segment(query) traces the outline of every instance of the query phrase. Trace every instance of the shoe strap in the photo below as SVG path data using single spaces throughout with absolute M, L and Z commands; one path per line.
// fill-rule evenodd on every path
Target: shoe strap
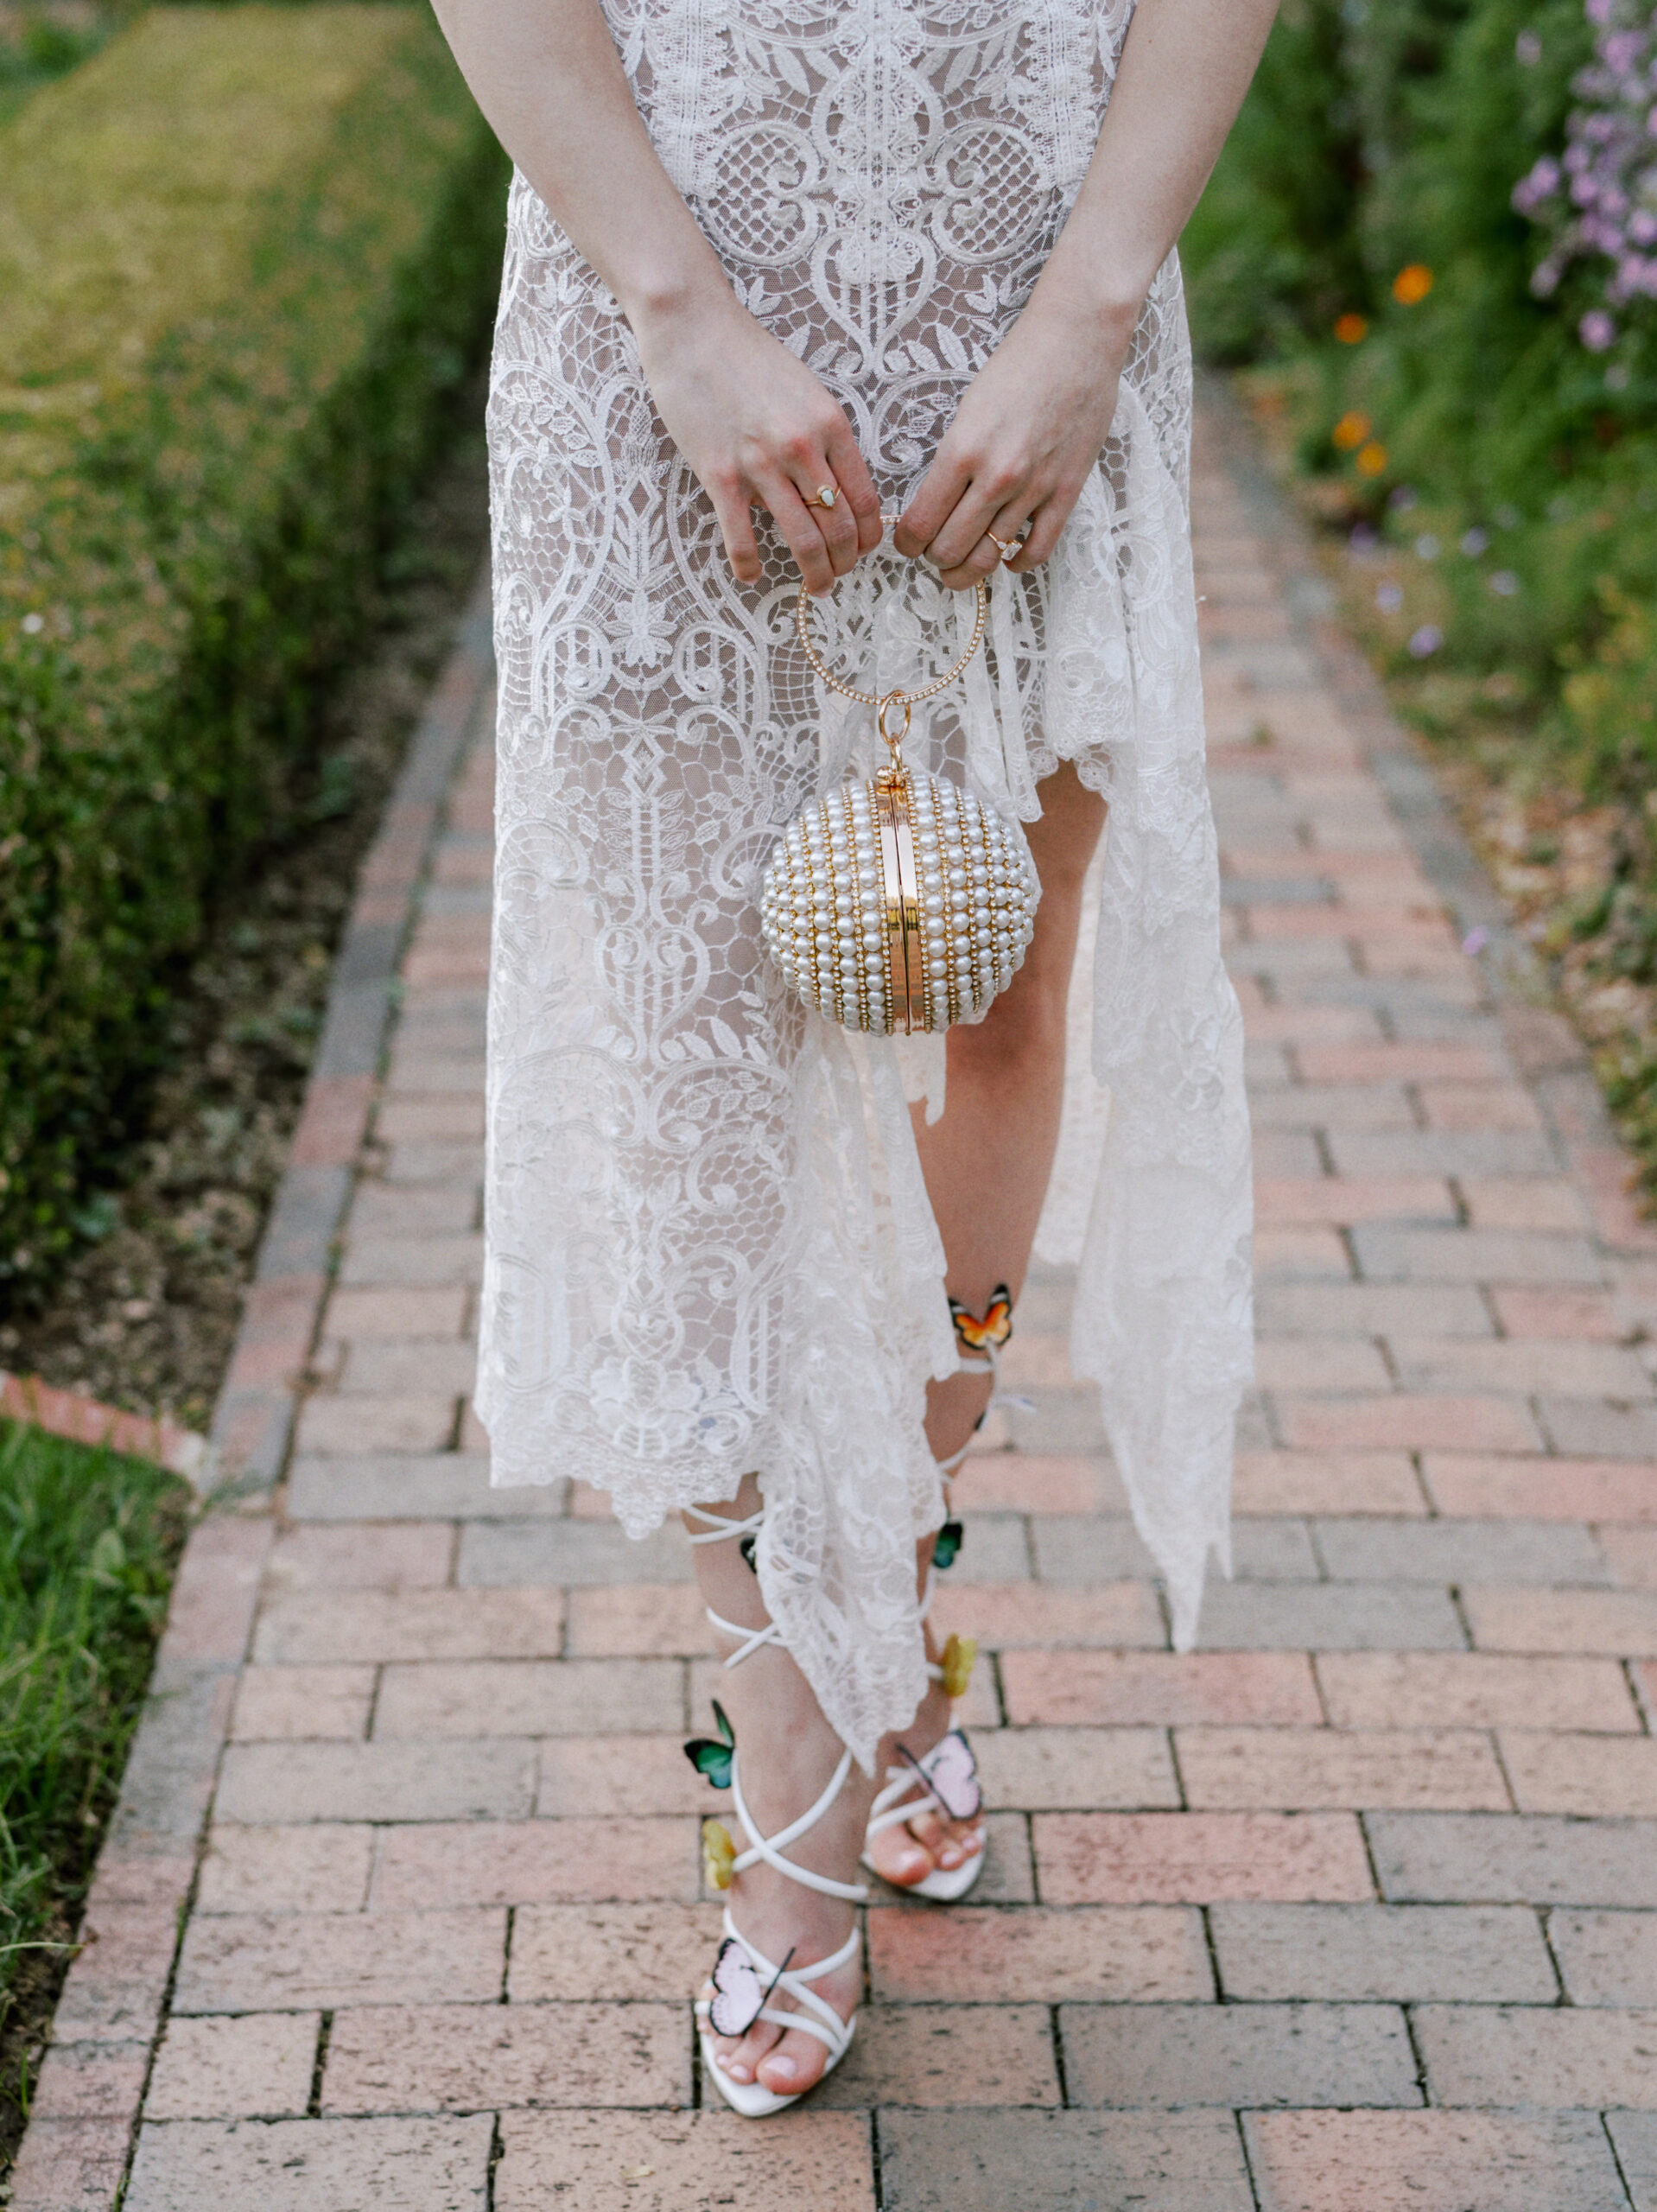
M 768 1644 L 784 1645 L 779 1624 L 769 1620 L 755 1630 L 729 1621 L 709 1608 L 705 1609 L 707 1620 L 718 1630 L 738 1640 L 740 1648 L 722 1662 L 727 1669 L 733 1669 Z
M 873 1798 L 866 1835 L 870 1838 L 909 1821 L 923 1806 L 910 1801 L 913 1790 L 919 1789 L 926 1803 L 946 1819 L 951 1817 L 931 1788 L 924 1760 L 933 1755 L 930 1753 L 913 1764 L 888 1767 L 886 1783 Z
M 723 1916 L 723 1934 L 742 1945 L 760 1980 L 792 1997 L 801 2010 L 786 2013 L 765 2005 L 757 2018 L 794 2030 L 803 2030 L 822 2041 L 834 2056 L 839 2057 L 850 2041 L 856 2018 L 855 2011 L 844 2021 L 809 1984 L 849 1963 L 859 1954 L 860 1937 L 856 1927 L 841 1947 L 826 1958 L 803 1967 L 781 1970 L 737 1929 L 728 1906 Z M 707 2021 L 710 2000 L 697 1999 L 695 2010 L 699 2020 Z
M 681 1510 L 687 1515 L 708 1525 L 701 1530 L 688 1531 L 688 1540 L 693 1546 L 739 1539 L 750 1535 L 758 1535 L 764 1524 L 765 1510 L 763 1506 L 753 1514 L 744 1518 L 735 1519 L 695 1505 L 688 1505 Z
M 781 1874 L 816 1891 L 857 1904 L 866 1903 L 869 1893 L 865 1885 L 842 1883 L 797 1865 L 782 1856 L 783 1849 L 808 1833 L 831 1808 L 851 1770 L 854 1758 L 849 1748 L 844 1750 L 833 1776 L 816 1802 L 797 1819 L 769 1838 L 761 1836 L 746 1807 L 740 1780 L 740 1755 L 733 1753 L 730 1784 L 735 1812 L 749 1840 L 750 1849 L 738 1855 L 731 1866 L 733 1875 L 763 1861 Z

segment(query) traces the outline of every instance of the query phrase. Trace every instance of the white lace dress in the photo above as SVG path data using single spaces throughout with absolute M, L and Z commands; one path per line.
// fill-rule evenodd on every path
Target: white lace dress
M 707 498 L 664 434 L 614 300 L 520 178 L 514 183 L 490 409 L 499 714 L 497 870 L 489 1040 L 486 1241 L 478 1398 L 498 1484 L 581 1478 L 605 1491 L 635 1536 L 684 1505 L 727 1499 L 758 1469 L 768 1510 L 758 1563 L 764 1595 L 834 1726 L 867 1764 L 882 1730 L 907 1724 L 924 1686 L 912 1545 L 942 1519 L 940 1484 L 922 1432 L 925 1381 L 955 1368 L 941 1245 L 920 1173 L 905 1101 L 941 1086 L 943 1049 L 851 1038 L 793 1001 L 760 948 L 756 887 L 778 833 L 806 798 L 874 757 L 868 715 L 824 694 L 794 639 L 792 565 L 773 536 L 759 586 L 732 581 Z M 1249 1168 L 1239 1012 L 1220 959 L 1216 853 L 1207 792 L 1186 510 L 1190 377 L 1178 270 L 1171 257 L 1142 315 L 1109 445 L 1052 559 L 1040 573 L 994 577 L 988 653 L 917 717 L 911 758 L 963 777 L 1004 812 L 1034 818 L 1039 779 L 1066 758 L 1109 800 L 1110 820 L 1073 993 L 1064 1130 L 1038 1250 L 1077 1267 L 1071 1364 L 1099 1384 L 1114 1458 L 1171 1593 L 1178 1642 L 1190 1639 L 1209 1548 L 1225 1557 L 1234 1415 L 1250 1373 Z M 920 479 L 964 388 L 1027 298 L 1089 163 L 1132 6 L 1121 0 L 609 0 L 608 19 L 654 143 L 748 308 L 803 358 L 844 405 L 889 508 Z M 915 680 L 955 647 L 968 605 L 886 551 L 863 563 L 816 614 L 839 667 L 863 689 Z

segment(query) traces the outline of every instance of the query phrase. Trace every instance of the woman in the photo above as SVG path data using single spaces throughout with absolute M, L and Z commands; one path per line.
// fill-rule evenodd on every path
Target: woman
M 710 2082 L 740 2112 L 773 2111 L 807 2090 L 846 2048 L 858 1993 L 858 1862 L 927 1896 L 962 1894 L 983 1848 L 971 1762 L 924 1618 L 948 1478 L 981 1414 L 1033 1243 L 1078 1264 L 1072 1364 L 1100 1382 L 1113 1451 L 1190 1643 L 1208 1549 L 1225 1551 L 1232 1420 L 1248 1374 L 1248 1164 L 1237 1007 L 1221 967 L 1185 512 L 1190 372 L 1174 247 L 1258 59 L 1273 0 L 438 0 L 446 31 L 517 168 L 490 414 L 500 716 L 486 1276 L 479 1398 L 500 1483 L 581 1477 L 606 1491 L 632 1535 L 682 1512 L 721 1651 L 741 1765 L 716 1738 L 692 1754 L 735 1803 L 735 1851 L 713 1830 L 711 1872 L 729 1887 L 727 1934 L 700 2009 Z M 916 685 L 949 655 L 981 580 L 991 579 L 988 652 L 935 702 L 908 750 L 1025 822 L 1043 893 L 1033 944 L 1013 987 L 943 1049 L 851 1037 L 801 1007 L 762 950 L 756 893 L 778 835 L 806 800 L 871 764 L 873 733 L 818 685 L 792 630 L 802 578 L 839 671 L 858 686 Z

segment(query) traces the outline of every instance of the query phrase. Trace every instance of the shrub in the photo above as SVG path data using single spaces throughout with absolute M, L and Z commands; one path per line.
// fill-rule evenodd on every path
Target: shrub
M 38 1269 L 72 1237 L 77 1185 L 143 1089 L 171 967 L 199 940 L 213 896 L 280 824 L 294 761 L 306 750 L 312 690 L 356 636 L 376 565 L 444 427 L 444 405 L 482 343 L 499 268 L 505 165 L 428 16 L 397 4 L 158 9 L 30 103 L 0 145 L 0 1279 Z

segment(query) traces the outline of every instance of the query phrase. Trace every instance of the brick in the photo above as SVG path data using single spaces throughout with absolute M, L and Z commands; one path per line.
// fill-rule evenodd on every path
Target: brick
M 1234 1467 L 1233 1506 L 1238 1514 L 1345 1514 L 1422 1516 L 1428 1509 L 1412 1458 L 1404 1452 L 1239 1452 Z
M 1564 1454 L 1657 1461 L 1657 1409 L 1649 1403 L 1608 1403 L 1605 1399 L 1549 1395 L 1540 1398 L 1538 1409 L 1544 1430 L 1553 1449 Z M 1619 1386 L 1625 1394 L 1633 1385 Z M 1644 1395 L 1649 1386 L 1643 1385 L 1640 1395 Z
M 1421 2005 L 1413 2014 L 1433 2102 L 1446 2105 L 1516 2105 L 1657 2109 L 1657 2012 L 1583 2008 Z
M 249 1667 L 240 1676 L 231 1734 L 235 1741 L 323 1738 L 360 1740 L 365 1734 L 376 1675 L 371 1666 L 338 1667 Z
M 173 1587 L 162 1648 L 167 1661 L 237 1663 L 245 1656 L 260 1581 L 272 1540 L 270 1523 L 263 1517 L 242 1519 L 215 1512 L 193 1529 Z
M 576 1587 L 569 1592 L 567 1649 L 571 1657 L 693 1656 L 715 1649 L 716 1641 L 707 1620 L 701 1595 L 695 1585 L 638 1583 Z
M 1461 1624 L 1446 1592 L 1425 1586 L 1381 1583 L 1216 1583 L 1207 1592 L 1197 1636 L 1206 1649 L 1383 1648 L 1457 1649 L 1464 1647 Z
M 1657 1740 L 1584 1734 L 1551 1734 L 1514 1730 L 1502 1734 L 1500 1748 L 1519 1808 L 1525 1812 L 1657 1818 Z
M 1371 1281 L 1470 1282 L 1598 1286 L 1604 1279 L 1603 1265 L 1586 1236 L 1490 1230 L 1396 1228 L 1381 1224 L 1360 1224 L 1352 1232 L 1361 1273 Z
M 1370 1220 L 1457 1221 L 1459 1214 L 1447 1183 L 1442 1178 L 1425 1176 L 1374 1177 L 1319 1176 L 1299 1179 L 1259 1179 L 1255 1185 L 1256 1218 L 1270 1225 L 1329 1224 L 1343 1226 Z
M 392 1452 L 422 1452 L 441 1451 L 449 1444 L 455 1427 L 457 1395 L 409 1397 L 312 1396 L 301 1408 L 295 1432 L 297 1449 L 308 1454 Z
M 506 1915 L 498 1909 L 466 1909 L 415 1913 L 312 1915 L 264 1913 L 197 1918 L 186 1929 L 174 2002 L 175 2013 L 213 2013 L 321 2009 L 353 2005 L 492 2004 L 500 1994 L 505 1954 Z
M 814 2103 L 771 2127 L 758 2127 L 726 2111 L 542 2115 L 509 2112 L 500 2120 L 504 2155 L 494 2176 L 494 2212 L 547 2212 L 548 2205 L 581 2207 L 581 2212 L 777 2212 L 779 2206 L 809 2206 L 812 2212 L 875 2212 L 873 2171 L 868 2120 L 860 2113 L 828 2112 Z
M 491 1488 L 486 1457 L 446 1452 L 429 1454 L 367 1454 L 340 1458 L 302 1454 L 289 1471 L 286 1506 L 289 1519 L 299 1522 L 400 1521 L 435 1518 L 519 1518 L 562 1515 L 567 1487 L 561 1479 L 536 1488 Z
M 473 1521 L 464 1529 L 455 1579 L 463 1586 L 691 1582 L 693 1557 L 682 1529 L 670 1523 L 641 1540 L 632 1540 L 606 1514 L 603 1520 L 589 1522 L 549 1519 L 516 1523 L 507 1520 Z
M 459 1904 L 525 1905 L 561 1899 L 695 1901 L 699 1892 L 699 1853 L 696 1827 L 681 1818 L 591 1818 L 435 1823 L 396 1827 L 385 1832 L 371 1898 L 376 1910 L 426 1910 Z
M 1253 1252 L 1256 1287 L 1288 1282 L 1323 1281 L 1349 1283 L 1352 1276 L 1350 1260 L 1339 1230 L 1327 1227 L 1286 1227 L 1267 1225 L 1255 1229 Z
M 1657 1657 L 1657 1594 L 1636 1592 L 1517 1589 L 1469 1586 L 1463 1593 L 1476 1644 L 1482 1649 L 1541 1652 L 1603 1653 L 1623 1656 Z
M 1466 2112 L 1305 2112 L 1250 2114 L 1243 2123 L 1261 2212 L 1351 2212 L 1354 2176 L 1362 2176 L 1363 2212 L 1533 2212 L 1545 2205 L 1559 2212 L 1627 2212 L 1627 2203 L 1604 2133 L 1593 2114 L 1552 2114 L 1538 2117 Z
M 1352 1806 L 1505 1811 L 1510 1800 L 1488 1736 L 1466 1731 L 1359 1732 L 1328 1729 L 1186 1728 L 1176 1731 L 1176 1750 L 1187 1804 L 1194 1810 L 1261 1808 L 1289 1812 Z
M 1589 1226 L 1586 1211 L 1577 1192 L 1562 1179 L 1552 1177 L 1495 1177 L 1470 1176 L 1460 1185 L 1474 1227 L 1567 1232 L 1581 1232 Z
M 1647 2113 L 1611 2113 L 1604 2115 L 1604 2126 L 1613 2142 L 1620 2166 L 1631 2191 L 1635 2212 L 1657 2212 L 1657 2117 Z
M 1492 1290 L 1491 1297 L 1505 1334 L 1516 1338 L 1616 1340 L 1624 1333 L 1610 1296 L 1595 1290 L 1535 1289 L 1511 1287 Z
M 860 2015 L 857 2035 L 847 2059 L 812 2099 L 818 2109 L 865 2109 L 878 2106 L 970 2107 L 1057 2107 L 1062 2102 L 1051 2017 L 1046 2006 L 995 2004 L 868 2007 Z
M 1368 1899 L 1373 1889 L 1356 1819 L 1348 1813 L 1206 1812 L 1203 1813 L 1056 1814 L 1038 1815 L 1032 1824 L 1043 1901 L 1054 1904 L 1207 1903 L 1228 1898 L 1347 1901 Z
M 371 1339 L 346 1345 L 334 1387 L 343 1398 L 383 1402 L 405 1396 L 412 1402 L 470 1395 L 476 1382 L 475 1349 L 468 1343 Z
M 1342 1728 L 1427 1727 L 1511 1727 L 1635 1732 L 1640 1720 L 1621 1669 L 1610 1659 L 1546 1658 L 1466 1653 L 1436 1655 L 1398 1653 L 1320 1655 L 1315 1664 L 1330 1720 Z
M 1598 1532 L 1598 1541 L 1613 1581 L 1624 1587 L 1650 1591 L 1657 1590 L 1657 1529 L 1607 1525 Z
M 479 2006 L 435 2004 L 343 2010 L 334 2018 L 323 2086 L 322 2111 L 330 2113 L 364 2113 L 556 2106 L 685 2105 L 691 2101 L 689 2040 L 684 2032 L 683 1992 L 674 2005 L 594 2002 Z
M 1299 1653 L 1197 1654 L 1076 1652 L 1012 1652 L 1003 1657 L 1000 1669 L 1010 1722 L 1019 1726 L 1045 1723 L 1068 1726 L 1194 1723 L 1316 1726 L 1324 1717 L 1309 1660 Z
M 1422 1394 L 1400 1391 L 1384 1395 L 1339 1397 L 1279 1395 L 1277 1400 L 1279 1433 L 1286 1445 L 1311 1452 L 1378 1449 L 1523 1452 L 1540 1448 L 1544 1440 L 1521 1398 L 1468 1393 Z
M 1127 1582 L 1079 1590 L 1058 1589 L 1034 1583 L 942 1586 L 933 1616 L 936 1632 L 942 1637 L 955 1630 L 976 1637 L 982 1649 L 994 1650 L 1054 1645 L 1083 1648 L 1165 1647 L 1168 1637 L 1153 1591 L 1141 1582 Z
M 404 1287 L 426 1285 L 475 1286 L 481 1279 L 482 1239 L 474 1233 L 352 1239 L 341 1265 L 340 1281 L 347 1287 L 366 1286 Z M 468 1173 L 476 1173 L 468 1156 Z
M 721 1938 L 721 1913 L 716 1905 L 545 1904 L 524 1906 L 514 1918 L 509 1990 L 514 2006 L 542 2002 L 578 2003 L 599 1993 L 615 2000 L 666 2003 L 680 2007 L 706 1974 Z
M 1424 1479 L 1439 1512 L 1453 1516 L 1622 1522 L 1657 1524 L 1657 1471 L 1649 1466 L 1610 1460 L 1498 1457 L 1494 1455 L 1427 1452 L 1422 1461 Z
M 396 1185 L 363 1179 L 357 1186 L 348 1222 L 348 1235 L 407 1235 L 416 1230 L 442 1232 L 470 1231 L 477 1228 L 478 1192 L 469 1183 L 449 1180 L 425 1186 Z M 341 1336 L 456 1336 L 463 1325 L 464 1306 L 455 1305 L 453 1291 L 421 1290 L 337 1291 L 329 1308 L 328 1334 Z M 334 1318 L 336 1306 L 372 1318 L 399 1316 L 405 1325 L 358 1328 L 339 1325 Z M 454 1325 L 422 1326 L 428 1314 L 454 1315 Z
M 1260 1389 L 1273 1391 L 1336 1390 L 1362 1392 L 1387 1391 L 1394 1377 L 1375 1343 L 1356 1337 L 1266 1337 L 1256 1347 L 1256 1376 Z
M 277 1590 L 376 1588 L 391 1590 L 441 1586 L 447 1582 L 454 1536 L 452 1529 L 439 1522 L 411 1521 L 317 1523 L 283 1529 L 274 1547 L 269 1567 L 269 1586 Z
M 130 2115 L 117 2118 L 54 2120 L 41 2116 L 29 2123 L 10 2177 L 9 2212 L 104 2212 L 117 2201 L 124 2171 L 130 2135 Z
M 1408 1389 L 1476 1389 L 1520 1393 L 1547 1393 L 1567 1398 L 1644 1396 L 1649 1391 L 1649 1381 L 1636 1355 L 1617 1345 L 1590 1341 L 1534 1339 L 1462 1340 L 1394 1336 L 1388 1342 L 1400 1385 Z
M 1069 1999 L 1117 2003 L 1209 1999 L 1214 1986 L 1199 1916 L 1192 1910 L 1155 1905 L 1096 1906 L 1083 1904 L 1060 1911 L 1047 1905 L 1006 1910 L 968 1907 L 877 1912 L 868 1916 L 867 1942 L 871 1991 L 877 2001 L 938 2002 L 976 2000 L 993 1992 L 998 2002 L 1054 2002 Z
M 1480 2002 L 1552 2003 L 1558 1995 L 1555 1978 L 1535 1912 L 1522 1907 L 1235 1903 L 1213 1905 L 1209 1915 L 1224 1994 L 1253 2000 L 1323 1999 L 1363 2003 Z
M 1016 2110 L 951 2113 L 896 2110 L 880 2117 L 882 2200 L 887 2212 L 1007 2212 L 1010 2207 L 1133 2206 L 1134 2212 L 1253 2212 L 1254 2202 L 1235 2121 L 1229 2114 L 1199 2110 L 1184 2113 L 1104 2113 Z
M 110 1903 L 85 1916 L 79 1933 L 79 1948 L 71 1962 L 54 2018 L 54 2032 L 60 2040 L 125 2042 L 147 2038 L 158 2019 L 176 1942 L 176 1912 L 171 1905 L 124 1906 Z
M 322 1743 L 232 1745 L 225 1754 L 216 1806 L 220 1819 L 252 1825 L 281 1822 L 517 1818 L 529 1814 L 535 1788 L 534 1746 L 522 1739 L 501 1738 L 489 1741 L 445 1741 L 439 1755 L 418 1740 L 359 1745 Z
M 1657 1913 L 1556 1910 L 1549 1917 L 1549 1937 L 1568 1997 L 1575 2005 L 1651 2006 L 1657 2002 Z
M 631 1729 L 667 1731 L 684 1724 L 683 1670 L 674 1660 L 493 1660 L 389 1665 L 384 1670 L 375 1718 L 376 1742 L 412 1738 L 479 1738 L 595 1733 L 607 1735 Z
M 1082 1518 L 1055 1517 L 1038 1523 L 1033 1530 L 1037 1571 L 1042 1580 L 1060 1585 L 1105 1584 L 1133 1576 L 1152 1578 L 1159 1571 L 1129 1518 L 1112 1516 Z M 1235 1520 L 1232 1529 L 1234 1572 L 1241 1580 L 1316 1578 L 1320 1571 L 1304 1522 L 1276 1517 Z
M 1038 1728 L 993 1730 L 977 1739 L 976 1751 L 981 1778 L 990 1802 L 1006 1809 L 1032 1810 L 1178 1807 L 1181 1796 L 1164 1731 L 1152 1728 Z
M 149 2064 L 149 2045 L 143 2041 L 77 2044 L 60 2040 L 49 2044 L 41 2057 L 28 2108 L 30 2119 L 39 2121 L 115 2120 L 125 2126 L 141 2101 Z
M 1657 1823 L 1627 1821 L 1584 1822 L 1565 1817 L 1376 1812 L 1365 1821 L 1382 1896 L 1390 1901 L 1520 1903 L 1651 1908 L 1657 1905 Z
M 494 2116 L 484 2113 L 436 2120 L 414 2117 L 352 2122 L 324 2120 L 168 2123 L 144 2126 L 123 2212 L 200 2212 L 203 2205 L 258 2208 L 258 2212 L 319 2212 L 320 2207 L 371 2206 L 381 2212 L 484 2212 Z
M 708 1785 L 689 1764 L 683 1752 L 683 1715 L 675 1719 L 671 1733 L 573 1736 L 543 1743 L 537 1810 L 543 1815 L 621 1816 L 706 1812 L 713 1800 Z M 692 1709 L 698 1726 L 705 1708 L 700 1701 Z
M 1059 2015 L 1069 2100 L 1073 2105 L 1149 2108 L 1209 2106 L 1254 2107 L 1327 2104 L 1419 2105 L 1415 2063 L 1401 2012 L 1389 2005 L 1279 2005 L 1064 2006 Z
M 1261 1093 L 1250 1103 L 1256 1125 L 1267 1129 L 1292 1128 L 1365 1130 L 1409 1129 L 1416 1124 L 1409 1096 L 1401 1084 L 1378 1084 L 1359 1087 L 1297 1085 L 1280 1091 Z M 1268 957 L 1246 963 L 1252 972 L 1290 973 L 1292 963 L 1284 957 L 1286 948 L 1277 947 Z M 1339 969 L 1350 965 L 1343 957 L 1328 964 Z
M 1013 1514 L 957 1513 L 964 1525 L 964 1542 L 955 1564 L 949 1572 L 951 1583 L 958 1589 L 967 1586 L 1012 1584 L 1030 1574 L 1030 1548 L 1024 1516 Z
M 316 2012 L 273 2012 L 231 2017 L 175 2018 L 169 2023 L 158 2052 L 144 2110 L 149 2121 L 303 2115 L 308 2104 L 321 2018 Z
M 1328 1147 L 1338 1173 L 1435 1173 L 1460 1177 L 1473 1174 L 1552 1175 L 1560 1170 L 1548 1140 L 1535 1131 L 1448 1130 L 1440 1127 L 1430 1130 L 1331 1131 Z
M 1262 1333 L 1389 1335 L 1396 1332 L 1484 1338 L 1494 1335 L 1490 1316 L 1477 1289 L 1470 1284 L 1415 1283 L 1406 1287 L 1381 1282 L 1367 1281 L 1321 1285 L 1263 1285 L 1257 1303 L 1257 1320 Z
M 447 1588 L 388 1592 L 378 1591 L 281 1592 L 266 1604 L 256 1633 L 254 1656 L 263 1663 L 449 1661 L 557 1656 L 562 1647 L 564 1604 L 561 1592 L 538 1589 L 461 1590 Z
M 1104 1510 L 1108 1500 L 1121 1494 L 1108 1462 L 1080 1455 L 1041 1455 L 1016 1452 L 987 1452 L 968 1455 L 955 1480 L 951 1495 L 955 1508 L 963 1513 L 1001 1510 L 1036 1514 L 1082 1514 Z
M 376 1140 L 385 1144 L 475 1139 L 484 1135 L 484 1103 L 481 1095 L 454 1095 L 441 1093 L 425 1096 L 412 1095 L 390 1096 L 383 1102 L 376 1122 Z
M 1499 1130 L 1540 1132 L 1543 1126 L 1536 1105 L 1529 1094 L 1517 1085 L 1437 1084 L 1419 1086 L 1420 1102 L 1430 1128 L 1473 1131 Z
M 1470 1582 L 1525 1584 L 1603 1583 L 1609 1576 L 1600 1548 L 1585 1526 L 1562 1522 L 1476 1521 L 1378 1522 L 1372 1518 L 1321 1521 L 1315 1534 L 1318 1553 L 1328 1573 L 1336 1580 L 1365 1579 L 1460 1585 Z
M 366 1826 L 234 1826 L 221 1818 L 214 1821 L 203 1859 L 194 1909 L 197 1914 L 243 1913 L 261 1910 L 314 1913 L 349 1912 L 359 1909 L 366 1899 L 373 1849 L 373 1831 Z

